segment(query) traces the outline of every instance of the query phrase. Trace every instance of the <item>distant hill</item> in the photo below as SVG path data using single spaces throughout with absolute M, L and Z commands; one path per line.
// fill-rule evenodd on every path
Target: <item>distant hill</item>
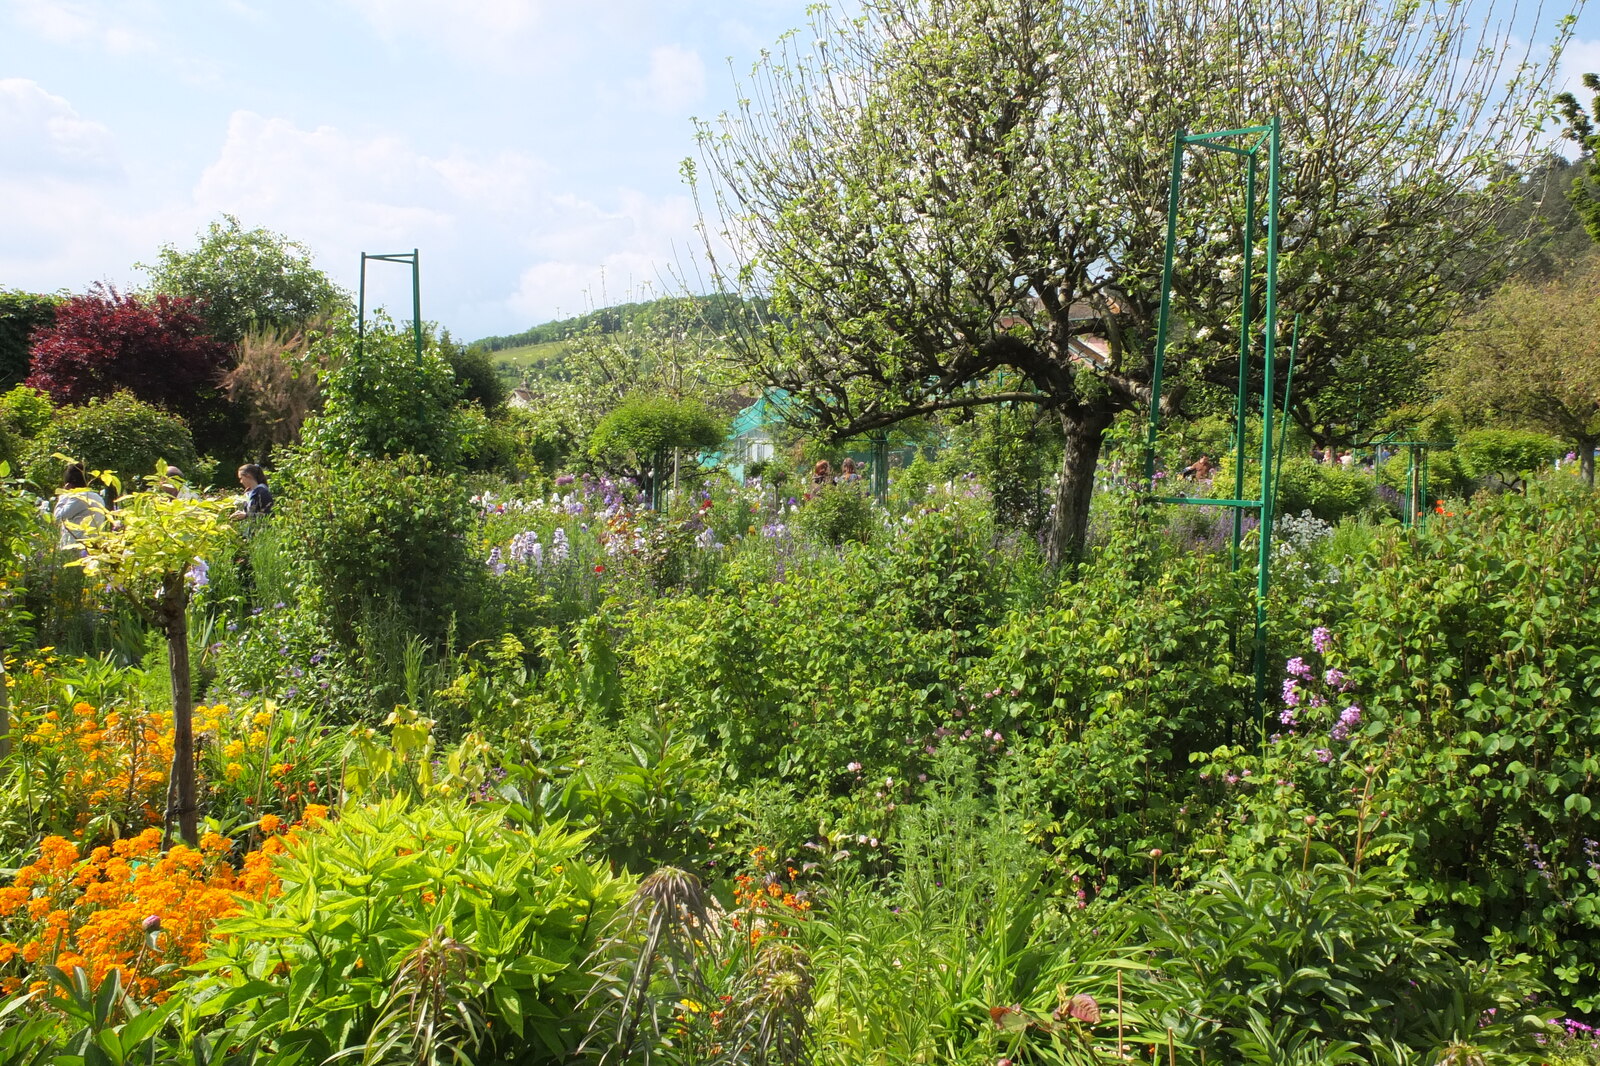
M 725 333 L 733 327 L 735 316 L 744 309 L 744 301 L 735 296 L 715 294 L 698 297 L 669 297 L 594 310 L 583 315 L 545 323 L 516 334 L 488 337 L 472 343 L 469 348 L 494 353 L 571 340 L 579 337 L 631 331 L 694 332 Z

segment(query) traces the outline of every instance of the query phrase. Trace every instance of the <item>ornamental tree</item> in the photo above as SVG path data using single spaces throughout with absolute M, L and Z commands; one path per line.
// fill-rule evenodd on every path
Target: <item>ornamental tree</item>
M 1600 285 L 1600 254 L 1594 254 L 1552 280 L 1510 282 L 1476 312 L 1459 320 L 1435 346 L 1441 364 L 1435 380 L 1447 400 L 1467 413 L 1547 433 L 1571 443 L 1580 460 L 1582 477 L 1591 489 L 1594 485 L 1594 450 L 1600 443 L 1600 315 L 1594 295 Z
M 1047 555 L 1059 563 L 1082 550 L 1100 444 L 1116 413 L 1148 405 L 1173 134 L 1248 126 L 1281 115 L 1285 145 L 1279 288 L 1283 357 L 1294 314 L 1305 315 L 1296 379 L 1312 390 L 1329 370 L 1370 342 L 1414 343 L 1462 293 L 1481 287 L 1494 258 L 1459 254 L 1496 237 L 1496 182 L 1529 144 L 1552 61 L 1518 62 L 1507 36 L 1482 42 L 1468 6 L 1389 0 L 1107 0 L 1097 4 L 1039 0 L 997 6 L 975 0 L 865 0 L 860 18 L 818 12 L 812 41 L 790 36 L 756 66 L 738 110 L 700 128 L 705 192 L 718 219 L 703 224 L 715 282 L 758 300 L 732 342 L 740 359 L 764 384 L 789 390 L 805 423 L 836 438 L 880 430 L 920 414 L 999 403 L 1034 404 L 1060 421 L 1064 445 Z M 1243 180 L 1235 158 L 1199 155 L 1186 169 L 1177 291 L 1180 328 L 1169 358 L 1166 402 L 1177 408 L 1193 383 L 1236 376 Z
M 209 441 L 221 418 L 220 379 L 232 363 L 228 345 L 210 335 L 190 301 L 163 295 L 148 299 L 122 294 L 109 287 L 97 287 L 89 293 L 70 298 L 57 309 L 55 324 L 34 334 L 29 385 L 48 393 L 57 403 L 78 404 L 126 390 L 138 398 L 187 418 L 198 439 Z
M 129 493 L 120 499 L 115 521 L 97 529 L 85 529 L 81 538 L 88 555 L 74 562 L 107 588 L 123 597 L 166 636 L 174 715 L 174 749 L 166 824 L 169 838 L 175 820 L 184 840 L 192 846 L 198 842 L 192 695 L 187 624 L 187 610 L 192 588 L 204 582 L 205 560 L 216 558 L 236 535 L 226 517 L 231 505 L 223 501 L 178 498 L 156 490 Z M 152 485 L 162 479 L 164 467 L 157 466 Z
M 589 442 L 589 453 L 619 472 L 636 478 L 649 490 L 652 500 L 659 503 L 662 476 L 666 470 L 666 454 L 682 449 L 712 449 L 723 443 L 727 424 L 697 400 L 643 395 L 631 398 L 601 420 Z

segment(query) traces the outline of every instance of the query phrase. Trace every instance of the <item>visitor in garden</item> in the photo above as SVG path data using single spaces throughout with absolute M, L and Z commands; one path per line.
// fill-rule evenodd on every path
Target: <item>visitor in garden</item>
M 1217 468 L 1215 463 L 1210 459 L 1209 455 L 1203 453 L 1199 458 L 1181 471 L 1180 476 L 1186 478 L 1194 478 L 1198 480 L 1207 480 L 1214 474 Z
M 232 515 L 232 519 L 237 520 L 269 514 L 273 505 L 273 499 L 267 484 L 265 472 L 259 464 L 245 464 L 238 468 L 237 474 L 240 484 L 245 488 L 245 497 L 242 507 Z
M 842 461 L 841 471 L 838 480 L 841 482 L 856 482 L 862 480 L 862 476 L 858 471 L 857 467 L 853 459 L 847 457 Z
M 86 532 L 103 526 L 108 516 L 104 500 L 97 492 L 88 488 L 86 475 L 81 464 L 74 462 L 67 465 L 64 475 L 61 492 L 56 496 L 51 515 L 61 527 L 59 544 L 62 549 L 74 551 L 80 556 L 86 553 L 82 544 Z
M 813 490 L 832 484 L 834 480 L 831 463 L 824 459 L 818 461 L 814 466 L 811 479 Z

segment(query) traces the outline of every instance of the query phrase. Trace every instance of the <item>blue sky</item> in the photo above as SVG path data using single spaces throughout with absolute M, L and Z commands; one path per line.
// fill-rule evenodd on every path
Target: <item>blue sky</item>
M 80 291 L 98 279 L 128 288 L 144 280 L 134 266 L 168 243 L 187 249 L 208 222 L 226 211 L 304 242 L 334 279 L 353 290 L 359 253 L 421 250 L 424 314 L 464 339 L 510 332 L 594 306 L 659 295 L 672 264 L 695 253 L 694 212 L 677 167 L 694 149 L 690 116 L 712 116 L 735 103 L 729 57 L 740 74 L 785 30 L 804 23 L 804 0 L 613 0 L 595 5 L 536 0 L 0 0 L 0 287 Z M 1564 71 L 1600 70 L 1599 10 L 1583 14 Z M 392 267 L 368 277 L 377 301 L 404 308 L 409 302 L 406 271 Z M 1552 17 L 1536 26 L 1524 8 L 1527 34 L 1547 38 Z

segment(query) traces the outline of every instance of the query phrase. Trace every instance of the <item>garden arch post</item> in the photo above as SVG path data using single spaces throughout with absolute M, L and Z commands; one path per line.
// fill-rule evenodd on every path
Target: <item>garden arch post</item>
M 1276 481 L 1274 457 L 1278 446 L 1274 425 L 1276 402 L 1277 285 L 1281 152 L 1281 117 L 1274 117 L 1268 124 L 1204 133 L 1189 133 L 1181 129 L 1174 134 L 1161 291 L 1151 389 L 1145 463 L 1145 488 L 1153 502 L 1184 505 L 1229 507 L 1233 510 L 1232 559 L 1234 568 L 1240 567 L 1244 511 L 1254 510 L 1258 517 L 1257 584 L 1253 635 L 1254 685 L 1253 706 L 1259 714 L 1266 714 L 1266 628 Z M 1164 362 L 1170 333 L 1173 279 L 1185 154 L 1190 148 L 1226 153 L 1244 161 L 1245 218 L 1242 234 L 1242 294 L 1239 317 L 1239 368 L 1235 407 L 1233 493 L 1229 499 L 1155 495 L 1157 438 L 1160 424 Z M 1259 327 L 1262 339 L 1262 381 L 1259 402 L 1262 419 L 1258 497 L 1245 500 L 1245 434 L 1249 395 L 1249 363 L 1253 333 Z M 1255 322 L 1253 251 L 1258 232 L 1258 172 L 1264 152 L 1267 177 L 1265 212 L 1265 262 L 1261 322 Z M 1286 386 L 1283 400 L 1286 412 L 1289 396 Z
M 358 290 L 358 317 L 357 356 L 358 360 L 363 352 L 365 329 L 365 307 L 366 269 L 369 261 L 401 263 L 411 266 L 412 282 L 412 319 L 414 340 L 417 362 L 421 362 L 423 349 L 422 326 L 420 311 L 420 271 L 418 250 L 414 248 L 411 253 L 391 253 L 381 254 L 361 253 L 360 272 Z

